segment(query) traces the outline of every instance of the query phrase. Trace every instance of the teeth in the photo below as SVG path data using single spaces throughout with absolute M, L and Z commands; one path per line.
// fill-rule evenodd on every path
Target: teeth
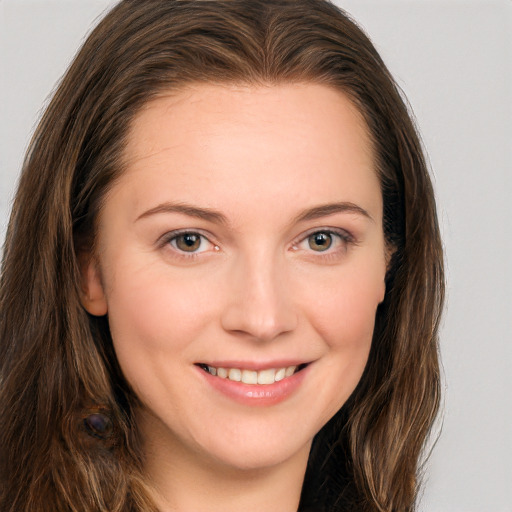
M 258 371 L 248 370 L 242 370 L 235 368 L 218 368 L 207 365 L 202 365 L 203 369 L 212 375 L 222 378 L 226 378 L 230 380 L 247 384 L 269 385 L 282 380 L 293 375 L 299 367 L 294 365 L 286 367 L 274 369 L 267 369 Z
M 275 382 L 275 370 L 273 369 L 269 369 L 267 370 L 263 370 L 259 372 L 258 373 L 257 380 L 258 384 L 271 384 Z
M 241 381 L 241 377 L 242 375 L 241 370 L 237 369 L 230 369 L 228 373 L 228 376 L 229 380 L 240 382 Z
M 257 384 L 258 382 L 258 372 L 249 370 L 243 370 L 242 372 L 241 381 L 247 384 Z
M 284 379 L 286 375 L 286 368 L 282 368 L 278 370 L 277 370 L 275 374 L 275 381 L 277 382 Z
M 297 368 L 296 366 L 289 366 L 291 367 L 287 367 L 285 371 L 285 377 L 289 377 L 294 374 Z

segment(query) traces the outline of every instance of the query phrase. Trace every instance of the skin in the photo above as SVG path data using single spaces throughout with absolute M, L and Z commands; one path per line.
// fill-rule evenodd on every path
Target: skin
M 125 155 L 126 170 L 107 194 L 99 219 L 97 251 L 84 270 L 84 307 L 94 315 L 108 314 L 115 350 L 124 374 L 143 404 L 138 416 L 147 455 L 146 470 L 155 486 L 155 498 L 162 511 L 296 510 L 313 435 L 342 407 L 362 375 L 370 349 L 376 309 L 385 293 L 386 252 L 382 226 L 382 198 L 367 129 L 358 111 L 342 93 L 319 84 L 294 84 L 253 87 L 209 85 L 195 86 L 154 99 L 139 113 L 131 127 Z M 197 363 L 230 360 L 258 365 L 291 359 L 309 363 L 296 390 L 280 402 L 269 405 L 239 403 L 211 386 Z M 197 249 L 188 252 L 175 230 L 201 235 Z M 196 216 L 189 206 L 215 212 L 217 216 Z M 345 203 L 345 208 L 317 209 L 321 206 Z M 313 233 L 323 236 L 327 243 L 319 246 Z M 174 211 L 176 205 L 188 205 L 186 210 Z

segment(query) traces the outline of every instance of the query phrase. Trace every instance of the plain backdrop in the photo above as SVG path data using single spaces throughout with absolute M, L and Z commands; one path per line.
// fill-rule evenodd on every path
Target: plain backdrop
M 447 261 L 448 301 L 442 329 L 441 347 L 444 370 L 444 396 L 442 432 L 426 468 L 424 491 L 419 508 L 420 512 L 512 512 L 512 240 L 512 76 L 512 0 L 338 0 L 338 4 L 352 14 L 368 32 L 412 105 L 428 152 L 434 178 Z M 45 103 L 84 37 L 112 1 L 106 0 L 0 0 L 0 241 L 4 238 L 8 214 L 25 148 Z

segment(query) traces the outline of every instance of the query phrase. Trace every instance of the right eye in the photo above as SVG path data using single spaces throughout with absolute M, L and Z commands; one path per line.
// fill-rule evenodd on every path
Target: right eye
M 180 258 L 185 260 L 197 258 L 204 253 L 220 251 L 220 247 L 211 242 L 207 235 L 197 231 L 185 229 L 170 231 L 161 237 L 159 245 L 167 250 L 169 255 L 179 259 Z
M 216 250 L 217 246 L 215 245 L 202 234 L 195 231 L 181 231 L 168 233 L 163 243 L 169 244 L 176 252 L 180 253 L 184 256 L 191 255 L 189 256 L 194 256 L 203 252 Z
M 331 232 L 324 231 L 320 231 L 312 234 L 307 238 L 307 242 L 310 249 L 317 252 L 322 252 L 326 251 L 331 247 L 334 242 L 334 237 L 339 237 L 339 235 L 334 234 Z
M 202 234 L 195 232 L 180 232 L 182 233 L 175 234 L 168 239 L 168 243 L 175 249 L 180 252 L 197 254 L 213 249 L 214 245 Z

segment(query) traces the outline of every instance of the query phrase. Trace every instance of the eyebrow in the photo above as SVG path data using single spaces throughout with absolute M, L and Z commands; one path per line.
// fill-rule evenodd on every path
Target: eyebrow
M 157 206 L 146 211 L 137 217 L 136 221 L 156 214 L 167 213 L 178 213 L 220 224 L 228 224 L 226 217 L 221 213 L 210 208 L 198 207 L 183 203 L 175 203 L 168 202 L 157 205 Z
M 178 213 L 216 223 L 226 225 L 228 224 L 227 218 L 220 212 L 211 208 L 199 207 L 184 203 L 179 203 L 165 202 L 144 212 L 137 217 L 136 221 L 156 214 L 169 213 Z M 294 220 L 294 222 L 301 222 L 313 220 L 323 217 L 333 215 L 339 213 L 350 213 L 359 215 L 367 218 L 372 221 L 375 221 L 366 210 L 356 204 L 348 202 L 339 202 L 316 206 L 300 213 Z
M 318 219 L 319 218 L 332 215 L 339 213 L 350 213 L 359 215 L 365 217 L 374 222 L 374 220 L 370 214 L 363 208 L 351 202 L 338 202 L 336 203 L 331 203 L 314 207 L 304 211 L 295 218 L 295 222 L 300 222 Z

